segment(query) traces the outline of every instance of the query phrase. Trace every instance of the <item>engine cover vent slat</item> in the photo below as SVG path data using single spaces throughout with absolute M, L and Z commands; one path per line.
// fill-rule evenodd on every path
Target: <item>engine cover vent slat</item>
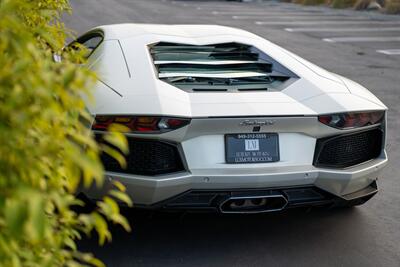
M 222 91 L 221 87 L 227 91 L 241 92 L 250 90 L 267 91 L 270 86 L 278 86 L 292 77 L 273 69 L 273 64 L 269 61 L 268 57 L 256 48 L 248 45 L 236 43 L 228 43 L 204 45 L 195 45 L 161 42 L 148 47 L 158 74 L 158 78 L 170 84 L 183 90 L 192 92 L 211 91 L 215 88 L 215 92 Z
M 182 77 L 191 77 L 196 78 L 200 77 L 207 78 L 205 77 L 212 78 L 219 78 L 226 79 L 253 77 L 258 77 L 267 76 L 266 74 L 259 72 L 240 71 L 234 72 L 223 71 L 210 73 L 211 72 L 201 73 L 191 72 L 189 71 L 185 72 L 182 70 L 179 72 L 175 72 L 161 73 L 159 74 L 159 78 L 163 78 Z
M 271 68 L 269 64 L 261 63 L 254 63 L 232 64 L 203 64 L 181 63 L 173 63 L 160 65 L 158 67 L 160 74 L 165 73 L 177 72 L 200 73 L 208 73 L 213 74 L 211 73 L 229 72 L 227 73 L 234 72 L 260 72 L 260 74 L 265 75 L 270 72 L 271 72 Z
M 263 64 L 268 64 L 268 63 L 260 61 L 248 60 L 204 60 L 198 59 L 196 60 L 162 60 L 154 61 L 155 66 L 156 65 L 160 65 L 179 64 L 202 65 L 229 65 L 248 64 L 258 64 L 256 63 Z
M 243 60 L 254 61 L 258 59 L 258 54 L 254 53 L 246 52 L 205 52 L 197 51 L 199 52 L 171 51 L 166 52 L 162 51 L 156 51 L 155 49 L 152 53 L 154 60 L 161 61 L 165 61 L 170 60 L 168 61 L 181 60 L 179 61 L 186 60 L 190 61 L 197 60 L 232 60 L 233 57 L 236 60 Z

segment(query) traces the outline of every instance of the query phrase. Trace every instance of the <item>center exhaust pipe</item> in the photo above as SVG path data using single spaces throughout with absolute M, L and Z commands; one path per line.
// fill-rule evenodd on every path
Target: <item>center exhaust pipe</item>
M 283 195 L 279 194 L 272 194 L 274 195 L 250 196 L 243 196 L 231 197 L 222 202 L 219 207 L 221 213 L 261 213 L 268 212 L 279 211 L 284 209 L 288 203 L 287 199 Z

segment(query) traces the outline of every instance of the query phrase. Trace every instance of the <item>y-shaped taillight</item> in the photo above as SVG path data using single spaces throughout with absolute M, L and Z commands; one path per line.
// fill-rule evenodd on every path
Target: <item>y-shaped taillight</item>
M 318 116 L 318 120 L 322 123 L 329 126 L 340 129 L 346 129 L 362 127 L 378 124 L 382 122 L 384 118 L 384 111 L 368 111 L 366 112 L 352 112 L 344 113 L 330 114 Z
M 162 133 L 178 129 L 187 125 L 190 123 L 190 119 L 186 118 L 167 117 L 147 116 L 139 116 L 117 115 L 118 116 L 110 115 L 97 115 L 93 124 L 92 127 L 93 130 L 102 131 L 106 131 L 111 124 L 121 124 L 129 128 L 131 132 L 136 133 Z

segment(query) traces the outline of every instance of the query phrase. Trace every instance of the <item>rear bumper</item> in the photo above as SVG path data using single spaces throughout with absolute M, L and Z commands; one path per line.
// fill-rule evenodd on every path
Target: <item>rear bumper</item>
M 293 208 L 304 207 L 333 207 L 337 206 L 362 204 L 374 196 L 378 191 L 377 183 L 375 181 L 366 187 L 349 195 L 340 197 L 334 195 L 314 186 L 287 187 L 268 189 L 221 190 L 191 190 L 174 197 L 150 206 L 138 206 L 144 208 L 169 210 L 210 211 L 225 213 L 255 213 L 277 211 Z M 225 205 L 229 200 L 244 199 L 265 198 L 268 197 L 279 197 L 283 199 L 283 204 L 270 208 L 266 208 L 260 207 L 256 210 L 227 210 Z
M 336 169 L 322 169 L 311 166 L 299 166 L 284 168 L 283 172 L 281 168 L 269 168 L 264 171 L 257 169 L 216 170 L 216 169 L 177 173 L 168 175 L 151 177 L 113 173 L 107 172 L 105 185 L 101 190 L 93 188 L 84 192 L 90 199 L 98 199 L 110 189 L 112 182 L 116 180 L 123 183 L 127 187 L 127 192 L 136 206 L 153 207 L 160 206 L 159 204 L 188 192 L 207 191 L 207 192 L 218 191 L 232 192 L 246 190 L 263 190 L 279 188 L 306 187 L 313 187 L 339 199 L 348 199 L 361 197 L 364 195 L 355 193 L 366 188 L 377 180 L 383 167 L 387 164 L 386 154 L 384 152 L 382 157 L 351 168 L 338 170 Z

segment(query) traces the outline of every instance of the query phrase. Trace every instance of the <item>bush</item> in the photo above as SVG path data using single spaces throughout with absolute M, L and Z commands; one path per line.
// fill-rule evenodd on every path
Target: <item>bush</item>
M 81 238 L 81 234 L 90 234 L 93 230 L 98 234 L 100 244 L 112 238 L 108 229 L 107 220 L 121 225 L 129 231 L 129 225 L 124 217 L 120 214 L 116 199 L 131 204 L 129 199 L 123 192 L 123 186 L 117 183 L 109 196 L 98 202 L 93 212 L 80 214 L 70 209 L 75 205 L 83 204 L 74 196 L 80 183 L 89 186 L 95 181 L 98 186 L 103 183 L 103 169 L 98 156 L 99 149 L 87 126 L 91 118 L 85 108 L 82 96 L 90 93 L 88 89 L 95 76 L 88 71 L 73 64 L 68 60 L 82 61 L 81 55 L 72 51 L 64 51 L 62 63 L 55 63 L 52 59 L 52 51 L 60 51 L 66 39 L 66 30 L 60 20 L 61 13 L 70 9 L 68 0 L 0 0 L 0 181 L 0 266 L 80 266 L 85 263 L 101 266 L 103 264 L 91 255 L 78 251 L 75 241 Z M 121 134 L 112 133 L 107 140 L 121 148 L 126 147 L 126 141 Z
M 307 5 L 319 5 L 326 4 L 326 0 L 303 0 L 302 3 L 302 4 Z
M 357 1 L 354 6 L 354 9 L 359 10 L 364 10 L 368 8 L 369 6 L 373 1 L 371 0 L 357 0 Z
M 400 14 L 400 0 L 388 0 L 385 7 L 385 11 L 386 13 L 395 14 Z
M 332 5 L 333 8 L 349 8 L 354 6 L 357 0 L 333 0 L 331 5 Z

